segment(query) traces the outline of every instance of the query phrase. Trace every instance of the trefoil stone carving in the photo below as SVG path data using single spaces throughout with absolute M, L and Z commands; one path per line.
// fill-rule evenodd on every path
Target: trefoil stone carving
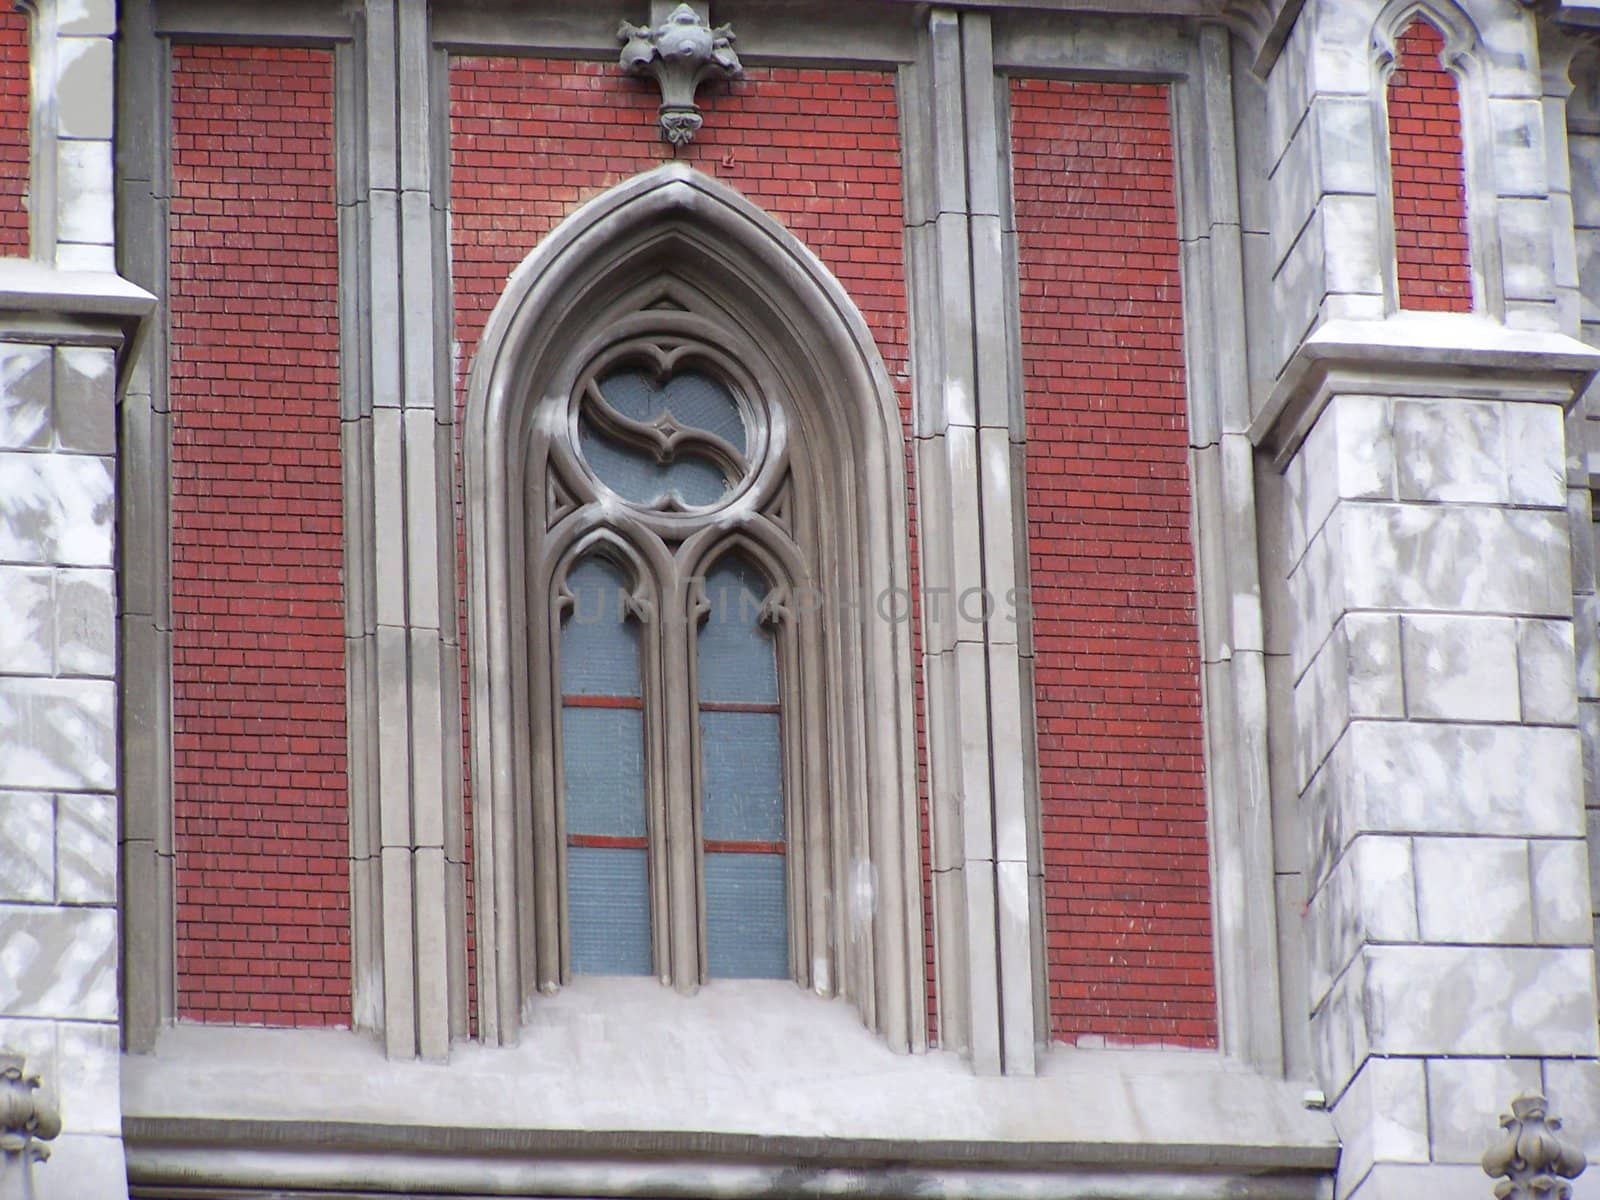
M 1587 1165 L 1585 1154 L 1559 1137 L 1562 1121 L 1549 1115 L 1547 1099 L 1539 1094 L 1524 1094 L 1512 1100 L 1510 1113 L 1501 1117 L 1500 1124 L 1505 1133 L 1483 1156 L 1482 1165 L 1487 1175 L 1500 1181 L 1494 1186 L 1494 1194 L 1501 1200 L 1570 1200 L 1572 1189 L 1568 1182 L 1582 1173 Z
M 43 1143 L 53 1139 L 60 1133 L 61 1121 L 57 1109 L 37 1094 L 41 1081 L 39 1076 L 27 1074 L 23 1055 L 0 1049 L 0 1193 L 11 1194 L 5 1180 L 20 1173 L 22 1197 L 32 1196 L 31 1171 L 33 1164 L 48 1159 L 49 1150 Z
M 655 77 L 663 95 L 657 118 L 664 138 L 678 148 L 689 143 L 704 122 L 695 102 L 696 89 L 706 80 L 736 79 L 743 74 L 742 66 L 732 46 L 735 37 L 729 25 L 708 28 L 697 12 L 687 4 L 681 4 L 654 28 L 622 22 L 617 36 L 624 42 L 619 65 L 631 75 Z

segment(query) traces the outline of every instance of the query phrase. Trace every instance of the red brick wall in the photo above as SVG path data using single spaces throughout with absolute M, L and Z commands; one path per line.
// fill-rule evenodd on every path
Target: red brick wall
M 1464 166 L 1459 100 L 1454 79 L 1439 61 L 1444 39 L 1429 22 L 1415 19 L 1397 41 L 1395 66 L 1388 89 L 1388 118 L 1393 192 L 1398 292 L 1401 309 L 1470 311 L 1472 307 Z
M 30 81 L 29 18 L 25 13 L 14 11 L 8 5 L 0 14 L 0 256 L 27 256 L 29 252 L 29 215 L 26 205 L 29 170 Z
M 173 50 L 170 254 L 174 808 L 176 847 L 178 1007 L 180 1017 L 228 1023 L 346 1026 L 350 1021 L 349 907 L 337 300 L 338 272 L 332 121 L 332 55 L 324 50 L 176 45 Z
M 1034 631 L 1050 1017 L 1053 1037 L 1070 1041 L 1094 1034 L 1115 1041 L 1214 1045 L 1216 1029 L 1184 381 L 1178 250 L 1168 95 L 1161 85 L 1017 80 L 1011 84 L 1012 149 L 1019 252 L 1027 431 L 1027 502 Z
M 791 229 L 839 278 L 865 316 L 909 418 L 907 316 L 902 250 L 901 182 L 894 75 L 887 72 L 751 68 L 733 89 L 702 88 L 700 99 L 707 123 L 689 146 L 676 153 L 660 137 L 655 118 L 660 96 L 654 84 L 618 78 L 614 62 L 462 57 L 452 60 L 450 76 L 452 148 L 452 261 L 462 384 L 482 328 L 511 271 L 550 229 L 584 200 L 642 170 L 677 157 L 737 188 Z

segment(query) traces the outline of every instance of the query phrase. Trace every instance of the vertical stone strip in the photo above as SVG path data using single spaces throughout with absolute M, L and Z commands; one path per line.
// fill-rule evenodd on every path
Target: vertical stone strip
M 1026 576 L 1024 540 L 1019 533 L 1020 386 L 1015 351 L 1016 279 L 1007 256 L 1008 157 L 1003 147 L 1004 107 L 997 89 L 988 17 L 934 10 L 913 82 L 923 101 L 907 118 L 907 149 L 929 169 L 908 177 L 907 233 L 913 270 L 914 304 L 929 317 L 918 325 L 932 332 L 917 348 L 915 416 L 930 787 L 930 843 L 941 1044 L 967 1050 L 979 1071 L 1031 1073 L 1039 1034 L 1033 973 L 1038 947 L 1036 815 L 1033 805 L 1031 711 L 1024 691 L 1026 639 L 1018 582 Z

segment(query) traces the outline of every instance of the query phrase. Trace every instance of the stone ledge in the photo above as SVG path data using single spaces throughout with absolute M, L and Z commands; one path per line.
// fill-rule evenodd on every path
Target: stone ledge
M 1473 314 L 1402 312 L 1380 321 L 1336 319 L 1323 322 L 1295 351 L 1268 400 L 1247 431 L 1253 444 L 1273 454 L 1276 468 L 1283 471 L 1333 395 L 1344 393 L 1457 397 L 1570 405 L 1600 369 L 1600 352 L 1558 332 L 1518 330 Z
M 27 259 L 0 259 L 0 313 L 50 313 L 73 317 L 106 317 L 124 320 L 136 320 L 150 313 L 156 305 L 156 297 L 113 273 L 68 271 Z
M 163 1031 L 154 1053 L 123 1058 L 124 1124 L 137 1177 L 153 1184 L 181 1170 L 229 1170 L 221 1144 L 263 1155 L 250 1170 L 341 1172 L 357 1161 L 386 1161 L 373 1139 L 450 1162 L 437 1170 L 467 1172 L 475 1155 L 512 1155 L 517 1178 L 530 1181 L 555 1162 L 623 1152 L 657 1158 L 649 1178 L 621 1189 L 663 1196 L 719 1161 L 731 1172 L 726 1191 L 779 1187 L 800 1161 L 826 1172 L 868 1170 L 872 1190 L 891 1194 L 907 1171 L 966 1168 L 989 1180 L 973 1192 L 1006 1194 L 1038 1186 L 1040 1174 L 1063 1175 L 1127 1176 L 1105 1196 L 1249 1196 L 1238 1181 L 1259 1177 L 1325 1179 L 1338 1157 L 1331 1117 L 1302 1107 L 1303 1086 L 1262 1077 L 1218 1055 L 1191 1051 L 1050 1049 L 1034 1078 L 977 1076 L 956 1053 L 896 1054 L 867 1030 L 848 1002 L 823 1000 L 784 983 L 720 981 L 684 998 L 649 980 L 587 980 L 536 1002 L 515 1047 L 455 1043 L 448 1065 L 388 1060 L 369 1034 L 177 1026 Z M 619 1194 L 597 1162 L 571 1176 L 580 1195 Z M 1183 1176 L 1221 1171 L 1211 1191 L 1182 1192 Z M 1300 1196 L 1294 1185 L 1261 1196 Z

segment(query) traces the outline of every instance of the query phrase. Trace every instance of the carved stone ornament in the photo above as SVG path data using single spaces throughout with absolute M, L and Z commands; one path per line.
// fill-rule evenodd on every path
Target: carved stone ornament
M 1491 1178 L 1500 1179 L 1493 1191 L 1500 1200 L 1569 1200 L 1573 1192 L 1568 1181 L 1580 1175 L 1587 1165 L 1585 1155 L 1559 1137 L 1561 1120 L 1549 1116 L 1547 1100 L 1542 1095 L 1524 1094 L 1512 1100 L 1510 1114 L 1501 1116 L 1500 1123 L 1506 1134 L 1482 1158 L 1483 1169 Z
M 42 1143 L 53 1139 L 60 1133 L 61 1123 L 58 1112 L 36 1094 L 41 1082 L 38 1076 L 25 1074 L 25 1061 L 22 1055 L 0 1051 L 0 1154 L 22 1156 L 25 1161 L 42 1161 L 48 1157 L 48 1149 Z
M 742 76 L 742 66 L 731 45 L 735 39 L 728 24 L 710 29 L 689 4 L 680 4 L 663 22 L 653 28 L 622 22 L 618 36 L 624 42 L 619 65 L 631 75 L 656 77 L 662 96 L 658 119 L 664 138 L 677 147 L 689 143 L 704 121 L 694 101 L 699 84 L 709 79 L 732 79 Z

